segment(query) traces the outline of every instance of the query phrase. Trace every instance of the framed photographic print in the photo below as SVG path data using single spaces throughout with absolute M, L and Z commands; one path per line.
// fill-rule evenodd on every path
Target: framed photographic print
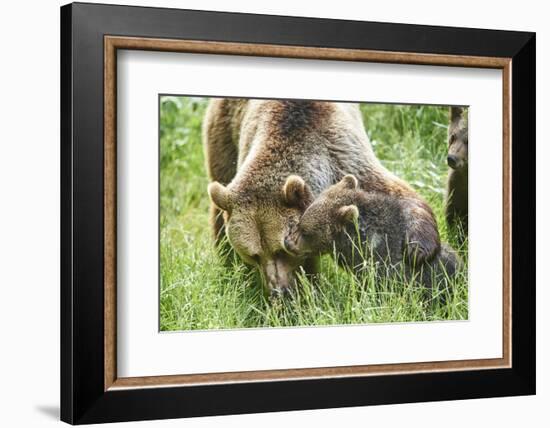
M 75 424 L 535 394 L 535 35 L 531 33 L 75 3 L 61 8 L 61 223 L 61 419 Z

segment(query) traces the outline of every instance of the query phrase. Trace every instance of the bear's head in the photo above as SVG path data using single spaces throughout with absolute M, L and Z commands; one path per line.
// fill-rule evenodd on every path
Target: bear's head
M 284 239 L 289 230 L 293 229 L 307 206 L 312 202 L 313 198 L 311 191 L 302 178 L 295 176 L 289 176 L 284 183 L 280 185 L 278 192 L 264 192 L 257 190 L 233 188 L 231 184 L 226 187 L 216 182 L 210 183 L 208 192 L 212 201 L 224 214 L 226 234 L 231 245 L 244 262 L 259 268 L 268 291 L 274 294 L 287 291 L 293 288 L 296 282 L 295 271 L 306 261 L 304 257 L 289 254 L 284 248 Z
M 450 107 L 450 123 L 448 133 L 448 153 L 447 162 L 450 168 L 457 170 L 467 169 L 468 165 L 468 127 L 467 112 L 461 107 Z
M 318 196 L 305 211 L 297 225 L 291 230 L 285 239 L 285 248 L 291 253 L 302 257 L 311 254 L 332 252 L 334 241 L 338 239 L 339 235 L 359 219 L 359 209 L 353 202 L 356 198 L 358 190 L 358 180 L 352 175 L 345 175 L 341 181 L 327 189 Z

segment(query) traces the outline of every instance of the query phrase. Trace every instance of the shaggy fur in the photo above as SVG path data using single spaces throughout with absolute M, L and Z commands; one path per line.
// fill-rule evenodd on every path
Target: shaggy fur
M 463 108 L 455 107 L 450 107 L 450 123 L 448 133 L 448 161 L 449 167 L 446 197 L 446 221 L 450 227 L 460 226 L 463 231 L 467 233 L 468 229 L 468 121 Z
M 245 262 L 258 266 L 269 289 L 286 289 L 294 285 L 294 272 L 301 266 L 305 266 L 306 271 L 315 269 L 316 257 L 290 256 L 284 249 L 284 237 L 298 221 L 305 208 L 314 197 L 347 174 L 355 174 L 364 189 L 411 199 L 417 201 L 417 208 L 406 221 L 406 228 L 419 258 L 431 258 L 439 249 L 439 237 L 435 220 L 431 209 L 408 185 L 385 169 L 374 155 L 364 128 L 360 111 L 356 104 L 304 101 L 212 99 L 204 120 L 203 137 L 209 177 L 214 182 L 209 185 L 209 193 L 212 201 L 211 220 L 215 238 L 219 241 L 225 232 L 232 246 Z M 309 184 L 307 188 L 296 183 L 284 183 L 289 175 L 298 175 Z
M 433 260 L 420 262 L 414 257 L 410 257 L 407 248 L 411 243 L 406 229 L 407 217 L 418 208 L 418 203 L 415 199 L 398 197 L 378 192 L 366 192 L 360 189 L 355 176 L 347 175 L 337 184 L 324 191 L 306 210 L 295 229 L 288 234 L 285 240 L 285 246 L 290 253 L 300 255 L 335 253 L 340 264 L 358 274 L 365 272 L 364 260 L 374 258 L 375 263 L 385 275 L 395 272 L 403 271 L 410 279 L 414 278 L 427 287 L 432 287 L 433 277 L 439 281 L 454 275 L 460 263 L 457 255 L 447 244 L 443 244 Z

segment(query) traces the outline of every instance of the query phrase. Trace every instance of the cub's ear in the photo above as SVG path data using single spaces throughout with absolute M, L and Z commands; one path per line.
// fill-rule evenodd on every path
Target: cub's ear
M 451 122 L 455 122 L 459 121 L 462 117 L 462 116 L 464 109 L 461 107 L 450 107 L 450 118 Z
M 348 206 L 344 206 L 338 209 L 337 214 L 338 219 L 341 224 L 354 223 L 358 220 L 359 216 L 359 211 L 356 205 L 349 205 Z
M 359 185 L 358 181 L 354 175 L 349 174 L 344 176 L 340 182 L 341 187 L 342 186 L 346 189 L 353 190 L 357 189 Z
M 224 186 L 217 182 L 213 182 L 208 185 L 208 193 L 212 202 L 220 209 L 226 211 L 231 211 L 231 192 Z
M 289 206 L 296 207 L 303 209 L 307 208 L 313 201 L 313 196 L 309 187 L 301 177 L 295 175 L 291 175 L 287 178 L 283 188 L 283 197 L 285 201 Z

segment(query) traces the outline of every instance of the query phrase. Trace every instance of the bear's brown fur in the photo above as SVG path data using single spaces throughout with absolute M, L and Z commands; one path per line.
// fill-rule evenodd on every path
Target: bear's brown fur
M 294 285 L 294 273 L 301 265 L 307 270 L 314 270 L 316 258 L 291 257 L 284 249 L 284 239 L 289 229 L 297 223 L 306 206 L 324 189 L 337 182 L 346 174 L 355 174 L 364 189 L 417 200 L 417 208 L 406 221 L 406 228 L 420 258 L 431 258 L 439 249 L 439 235 L 432 211 L 410 186 L 385 169 L 374 155 L 364 128 L 360 111 L 356 104 L 309 101 L 249 100 L 237 99 L 212 99 L 204 120 L 203 137 L 209 176 L 212 182 L 208 190 L 212 201 L 211 220 L 215 238 L 219 241 L 224 230 L 232 246 L 245 262 L 258 266 L 269 289 L 286 289 Z M 289 175 L 301 176 L 308 184 L 307 188 L 301 181 L 284 182 Z
M 467 233 L 468 229 L 468 124 L 467 113 L 463 108 L 457 107 L 450 107 L 450 123 L 448 131 L 448 156 L 447 160 L 449 167 L 446 197 L 446 220 L 449 226 L 454 228 L 458 225 L 463 233 Z
M 303 257 L 318 254 L 335 253 L 338 263 L 357 274 L 368 273 L 370 267 L 375 267 L 378 274 L 387 275 L 398 273 L 406 275 L 407 279 L 415 279 L 427 287 L 432 287 L 434 278 L 439 282 L 454 276 L 460 264 L 458 256 L 447 244 L 443 244 L 434 258 L 430 261 L 419 261 L 408 255 L 407 247 L 411 244 L 406 229 L 406 218 L 418 207 L 415 199 L 394 196 L 378 192 L 365 192 L 359 188 L 357 179 L 351 175 L 346 175 L 341 181 L 322 192 L 306 210 L 295 227 L 285 238 L 285 246 L 289 252 Z M 366 263 L 370 259 L 374 263 Z

